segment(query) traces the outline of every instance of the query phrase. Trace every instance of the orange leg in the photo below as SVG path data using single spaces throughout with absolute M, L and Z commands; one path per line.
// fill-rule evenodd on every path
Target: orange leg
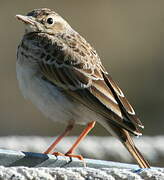
M 61 140 L 62 138 L 69 134 L 72 129 L 73 129 L 74 125 L 75 124 L 69 124 L 66 128 L 64 132 L 54 141 L 51 145 L 44 153 L 45 154 L 49 154 L 53 152 L 51 151 L 53 151 L 56 146 Z M 58 153 L 53 153 L 54 155 L 62 155 L 62 153 L 56 152 Z
M 75 155 L 73 154 L 74 150 L 78 147 L 79 144 L 91 130 L 95 125 L 96 121 L 94 121 L 92 122 L 87 124 L 87 126 L 80 135 L 73 145 L 70 149 L 65 155 L 71 157 L 75 157 L 81 160 L 83 160 L 83 157 L 80 155 Z

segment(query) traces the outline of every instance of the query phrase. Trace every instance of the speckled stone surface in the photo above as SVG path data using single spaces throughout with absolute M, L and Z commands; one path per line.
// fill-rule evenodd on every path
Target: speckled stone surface
M 164 180 L 164 168 L 139 169 L 138 165 L 127 164 L 108 161 L 104 161 L 93 159 L 85 159 L 85 163 L 74 158 L 71 163 L 69 158 L 63 157 L 57 157 L 50 155 L 45 155 L 40 153 L 22 152 L 27 151 L 40 152 L 44 151 L 48 145 L 52 142 L 54 138 L 38 137 L 34 136 L 28 137 L 23 137 L 14 136 L 10 137 L 0 137 L 0 148 L 5 148 L 0 150 L 0 180 L 69 180 Z M 100 137 L 87 137 L 76 152 L 87 156 L 99 159 L 106 159 L 103 157 L 110 157 L 113 161 L 114 157 L 115 157 L 121 161 L 132 162 L 130 157 L 124 148 L 120 145 L 116 139 L 107 137 L 102 138 Z M 164 146 L 162 142 L 163 136 L 158 137 L 147 137 L 140 140 L 137 139 L 136 142 L 137 146 L 143 151 L 146 158 L 151 162 L 161 161 L 164 153 Z M 69 148 L 74 141 L 76 137 L 66 137 L 63 142 L 59 145 L 57 150 L 64 152 L 68 148 Z M 12 151 L 15 149 L 16 151 Z
M 95 160 L 91 159 L 86 159 L 83 161 L 77 160 L 79 159 L 74 158 L 70 162 L 70 158 L 61 156 L 57 157 L 52 155 L 48 155 L 37 153 L 24 152 L 18 151 L 4 150 L 0 150 L 0 180 L 40 180 L 38 179 L 45 180 L 49 180 L 53 179 L 58 180 L 95 180 L 107 180 L 105 179 L 114 180 L 143 180 L 141 179 L 148 180 L 164 180 L 164 169 L 160 168 L 156 168 L 152 167 L 151 169 L 141 169 L 136 165 L 129 164 L 119 163 L 108 161 Z
M 164 170 L 162 169 L 158 170 L 148 169 L 143 170 L 139 173 L 135 173 L 131 170 L 126 169 L 110 168 L 97 169 L 93 168 L 77 168 L 79 167 L 73 168 L 41 168 L 43 167 L 37 168 L 17 167 L 11 167 L 9 168 L 0 166 L 0 180 L 163 180 L 164 178 Z

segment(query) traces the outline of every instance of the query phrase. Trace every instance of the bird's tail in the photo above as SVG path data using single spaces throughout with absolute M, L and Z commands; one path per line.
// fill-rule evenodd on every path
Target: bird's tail
M 120 128 L 120 127 L 115 125 L 111 123 L 107 123 L 106 125 L 102 124 L 112 135 L 119 139 L 130 153 L 132 156 L 136 161 L 140 167 L 141 168 L 150 168 L 150 167 L 149 163 L 145 160 L 143 156 L 137 148 L 134 143 L 128 131 L 123 129 L 124 128 Z
M 147 159 L 146 161 L 143 156 L 137 148 L 134 143 L 131 137 L 128 132 L 124 132 L 126 133 L 126 137 L 127 137 L 125 141 L 122 141 L 123 144 L 134 158 L 138 163 L 141 168 L 150 168 L 150 166 L 148 162 L 147 163 Z

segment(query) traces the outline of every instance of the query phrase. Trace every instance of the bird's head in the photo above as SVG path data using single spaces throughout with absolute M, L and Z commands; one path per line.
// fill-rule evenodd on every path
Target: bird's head
M 57 33 L 59 32 L 64 33 L 70 31 L 72 31 L 72 29 L 68 23 L 59 15 L 52 10 L 45 8 L 41 8 L 43 9 L 35 9 L 27 14 L 26 16 L 22 15 L 16 15 L 17 19 L 20 20 L 26 25 L 25 30 L 26 33 L 37 32 L 47 33 L 52 35 Z

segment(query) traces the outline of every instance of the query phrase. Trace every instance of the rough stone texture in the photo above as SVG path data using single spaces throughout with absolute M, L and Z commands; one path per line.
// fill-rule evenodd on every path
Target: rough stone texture
M 0 164 L 4 166 L 0 166 L 0 180 L 66 180 L 144 180 L 164 180 L 164 169 L 162 168 L 140 169 L 136 166 L 117 163 L 113 163 L 114 167 L 110 162 L 106 162 L 109 164 L 108 168 L 101 168 L 102 166 L 94 168 L 90 165 L 86 167 L 82 167 L 74 166 L 78 163 L 74 162 L 70 167 L 64 166 L 60 166 L 59 158 L 56 164 L 50 167 L 49 164 L 53 164 L 46 161 L 42 162 L 42 154 L 30 153 L 22 153 L 19 151 L 5 151 L 1 150 L 1 155 Z M 89 157 L 100 159 L 107 159 L 108 158 L 114 160 L 114 156 L 117 161 L 125 161 L 130 162 L 131 158 L 130 157 L 124 148 L 120 145 L 116 139 L 107 137 L 87 137 L 81 145 L 76 153 L 79 153 Z M 48 145 L 52 142 L 54 138 L 30 137 L 18 137 L 0 137 L 0 148 L 4 148 L 8 149 L 17 150 L 27 151 L 40 152 L 44 151 Z M 136 144 L 143 152 L 145 156 L 151 163 L 156 162 L 160 160 L 164 157 L 164 150 L 163 137 L 162 136 L 158 137 L 148 137 L 136 139 Z M 59 145 L 57 150 L 64 152 L 72 145 L 76 137 L 68 137 L 63 140 Z M 36 161 L 41 163 L 35 167 L 27 167 L 31 161 L 31 160 Z M 14 164 L 9 163 L 11 167 L 6 167 L 9 166 L 7 162 L 8 161 L 14 162 L 17 157 L 19 165 L 18 163 L 14 168 Z M 49 155 L 50 161 L 55 163 L 54 157 Z M 22 166 L 22 162 L 26 162 L 27 166 Z M 96 160 L 88 160 L 92 161 L 96 163 Z M 42 167 L 47 163 L 47 167 Z M 105 163 L 102 161 L 98 161 L 99 162 Z M 26 155 L 27 159 L 24 158 Z
M 140 171 L 142 172 L 135 173 L 131 170 L 126 169 L 108 168 L 99 169 L 87 168 L 37 168 L 17 167 L 11 167 L 9 168 L 1 166 L 0 169 L 0 180 L 144 180 L 163 180 L 164 178 L 164 169 L 154 170 L 156 169 L 150 169 L 152 170 L 147 169 Z

